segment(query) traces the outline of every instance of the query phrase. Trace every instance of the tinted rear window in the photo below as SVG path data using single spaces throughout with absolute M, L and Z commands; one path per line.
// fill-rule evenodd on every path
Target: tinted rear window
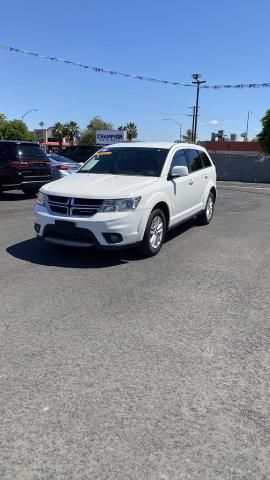
M 45 152 L 38 145 L 30 144 L 14 144 L 16 145 L 12 145 L 12 148 L 18 158 L 26 159 L 41 158 L 47 159 Z
M 205 152 L 201 151 L 199 151 L 199 153 L 201 157 L 203 164 L 204 167 L 207 168 L 212 166 L 212 165 L 208 157 Z
M 202 160 L 198 152 L 194 149 L 187 149 L 186 152 L 188 160 L 189 170 L 191 172 L 197 171 L 203 168 Z
M 78 159 L 89 159 L 96 151 L 100 149 L 100 147 L 90 146 L 76 146 L 72 147 L 69 147 L 66 149 L 62 151 L 62 155 L 75 160 Z

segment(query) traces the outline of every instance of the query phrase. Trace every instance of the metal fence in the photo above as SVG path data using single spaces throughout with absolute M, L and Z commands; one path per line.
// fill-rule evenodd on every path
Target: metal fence
M 211 157 L 216 167 L 218 180 L 247 182 L 270 183 L 270 156 L 258 155 L 227 154 L 213 153 Z

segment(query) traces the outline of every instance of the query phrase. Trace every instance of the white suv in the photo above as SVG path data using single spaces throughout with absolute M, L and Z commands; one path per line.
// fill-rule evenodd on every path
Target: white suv
M 203 147 L 193 144 L 158 142 L 148 143 L 144 142 L 113 144 L 100 150 L 87 161 L 77 173 L 43 186 L 39 193 L 35 210 L 35 229 L 38 236 L 48 242 L 65 245 L 83 247 L 95 246 L 104 247 L 121 247 L 138 244 L 146 256 L 152 256 L 159 252 L 164 241 L 166 231 L 196 214 L 202 223 L 208 224 L 212 219 L 216 197 L 216 170 L 209 156 Z

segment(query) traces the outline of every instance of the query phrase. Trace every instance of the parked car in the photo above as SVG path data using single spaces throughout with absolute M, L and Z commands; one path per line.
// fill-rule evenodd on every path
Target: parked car
M 162 142 L 147 143 L 117 144 L 101 149 L 77 173 L 42 187 L 39 193 L 35 210 L 35 229 L 39 238 L 52 243 L 77 246 L 122 247 L 137 244 L 147 257 L 155 255 L 160 251 L 167 231 L 181 222 L 196 215 L 201 223 L 209 224 L 212 219 L 216 197 L 216 170 L 206 150 L 199 145 Z
M 0 141 L 0 191 L 19 189 L 30 196 L 38 192 L 39 188 L 46 183 L 50 182 L 52 178 L 51 176 L 50 163 L 45 153 L 37 143 L 21 141 Z
M 77 146 L 72 146 L 68 147 L 61 152 L 61 156 L 62 155 L 66 157 L 69 158 L 78 163 L 84 163 L 94 154 L 101 148 L 100 146 L 90 145 L 75 145 Z
M 47 156 L 49 160 L 51 165 L 51 169 L 52 179 L 55 180 L 59 179 L 63 177 L 74 173 L 79 169 L 81 165 L 63 156 L 51 153 L 48 153 Z

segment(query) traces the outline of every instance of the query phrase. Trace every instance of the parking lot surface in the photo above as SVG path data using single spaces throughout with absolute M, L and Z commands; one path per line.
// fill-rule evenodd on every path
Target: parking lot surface
M 198 227 L 193 220 L 173 231 L 157 257 L 142 260 L 133 250 L 109 253 L 45 246 L 33 237 L 33 200 L 28 200 L 20 193 L 5 194 L 0 201 L 0 278 L 1 282 L 0 337 L 0 385 L 1 416 L 0 447 L 0 480 L 218 480 L 268 480 L 270 476 L 270 409 L 269 405 L 270 331 L 269 297 L 270 291 L 270 195 L 264 191 L 219 188 L 215 217 L 210 227 Z

